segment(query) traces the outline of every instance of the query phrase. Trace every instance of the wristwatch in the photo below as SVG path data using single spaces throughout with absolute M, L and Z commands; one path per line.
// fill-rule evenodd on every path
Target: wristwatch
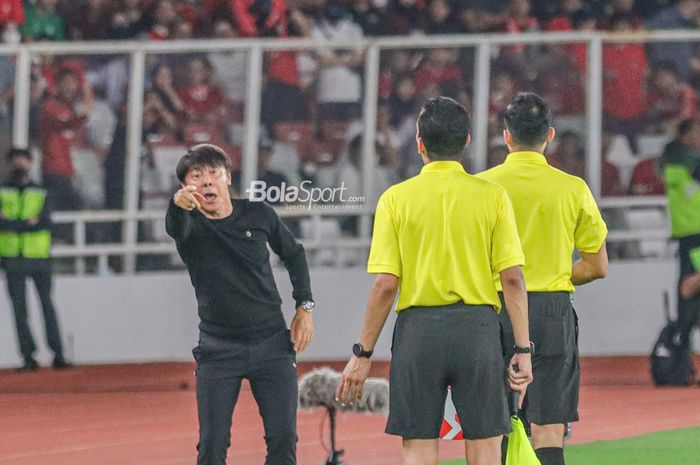
M 306 312 L 311 313 L 314 311 L 315 307 L 315 302 L 311 300 L 306 300 L 301 302 L 298 306 L 298 307 L 302 307 Z
M 535 350 L 535 346 L 533 342 L 531 340 L 528 347 L 523 347 L 519 346 L 515 343 L 514 348 L 515 353 L 526 354 L 534 354 Z
M 357 357 L 363 357 L 368 359 L 372 356 L 373 352 L 373 350 L 364 350 L 364 347 L 359 343 L 355 343 L 352 348 L 352 350 L 353 354 Z

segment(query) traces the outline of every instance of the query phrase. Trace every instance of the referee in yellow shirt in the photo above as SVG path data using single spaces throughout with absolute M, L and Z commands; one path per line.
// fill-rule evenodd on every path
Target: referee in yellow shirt
M 433 465 L 438 464 L 438 442 L 448 385 L 463 428 L 466 456 L 470 465 L 499 465 L 501 437 L 510 430 L 504 383 L 506 373 L 503 364 L 498 314 L 501 304 L 492 274 L 500 275 L 518 350 L 511 360 L 508 376 L 511 388 L 521 391 L 531 380 L 530 342 L 527 319 L 527 297 L 520 267 L 524 261 L 510 200 L 502 187 L 467 174 L 458 160 L 469 140 L 469 117 L 465 108 L 451 98 L 439 97 L 428 101 L 421 111 L 417 126 L 417 147 L 425 165 L 419 175 L 388 189 L 381 197 L 377 206 L 367 272 L 377 275 L 370 292 L 362 332 L 344 372 L 337 394 L 341 401 L 352 402 L 360 398 L 363 384 L 370 371 L 370 356 L 398 292 L 397 310 L 398 316 L 393 338 L 390 384 L 390 411 L 386 432 L 403 437 L 404 464 Z
M 547 144 L 554 139 L 555 131 L 551 124 L 550 112 L 540 97 L 531 93 L 521 93 L 516 95 L 505 111 L 505 140 L 510 152 L 503 164 L 479 174 L 479 178 L 496 182 L 506 189 L 512 201 L 519 233 L 526 260 L 523 270 L 528 292 L 530 332 L 536 349 L 532 359 L 534 380 L 527 390 L 524 403 L 525 413 L 530 422 L 534 447 L 542 465 L 564 465 L 563 442 L 566 423 L 577 421 L 580 376 L 577 343 L 577 318 L 571 302 L 574 287 L 606 276 L 608 263 L 605 242 L 607 229 L 592 195 L 584 180 L 549 166 L 543 153 Z M 513 340 L 508 319 L 503 317 L 506 360 Z M 572 264 L 574 247 L 580 252 L 581 258 Z

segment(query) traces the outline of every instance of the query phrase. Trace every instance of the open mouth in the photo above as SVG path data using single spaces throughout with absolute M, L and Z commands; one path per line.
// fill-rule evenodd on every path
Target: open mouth
M 207 193 L 203 194 L 204 197 L 206 202 L 213 202 L 218 197 L 217 194 L 213 193 Z

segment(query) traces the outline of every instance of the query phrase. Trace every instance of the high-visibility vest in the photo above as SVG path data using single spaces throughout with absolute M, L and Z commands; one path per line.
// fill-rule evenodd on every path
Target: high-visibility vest
M 51 243 L 51 232 L 47 229 L 20 233 L 6 230 L 0 232 L 0 257 L 21 257 L 33 259 L 42 259 L 50 257 Z M 0 201 L 2 216 L 8 220 L 27 220 L 39 217 L 44 208 L 46 197 L 45 189 L 34 187 L 28 187 L 22 190 L 16 188 L 6 187 L 0 189 Z

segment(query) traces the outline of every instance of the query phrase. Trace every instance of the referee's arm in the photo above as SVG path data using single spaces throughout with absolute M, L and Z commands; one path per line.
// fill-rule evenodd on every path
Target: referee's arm
M 359 340 L 365 350 L 373 350 L 394 302 L 399 286 L 399 277 L 386 273 L 380 273 L 376 277 L 369 294 L 364 321 Z M 370 359 L 365 357 L 357 357 L 353 355 L 344 370 L 336 394 L 336 398 L 343 402 L 353 403 L 362 397 L 363 385 L 369 374 L 371 363 Z
M 606 277 L 608 269 L 608 257 L 605 242 L 597 253 L 590 253 L 580 252 L 582 257 L 573 264 L 572 271 L 571 281 L 573 285 L 582 285 L 588 283 L 597 279 L 601 279 Z

